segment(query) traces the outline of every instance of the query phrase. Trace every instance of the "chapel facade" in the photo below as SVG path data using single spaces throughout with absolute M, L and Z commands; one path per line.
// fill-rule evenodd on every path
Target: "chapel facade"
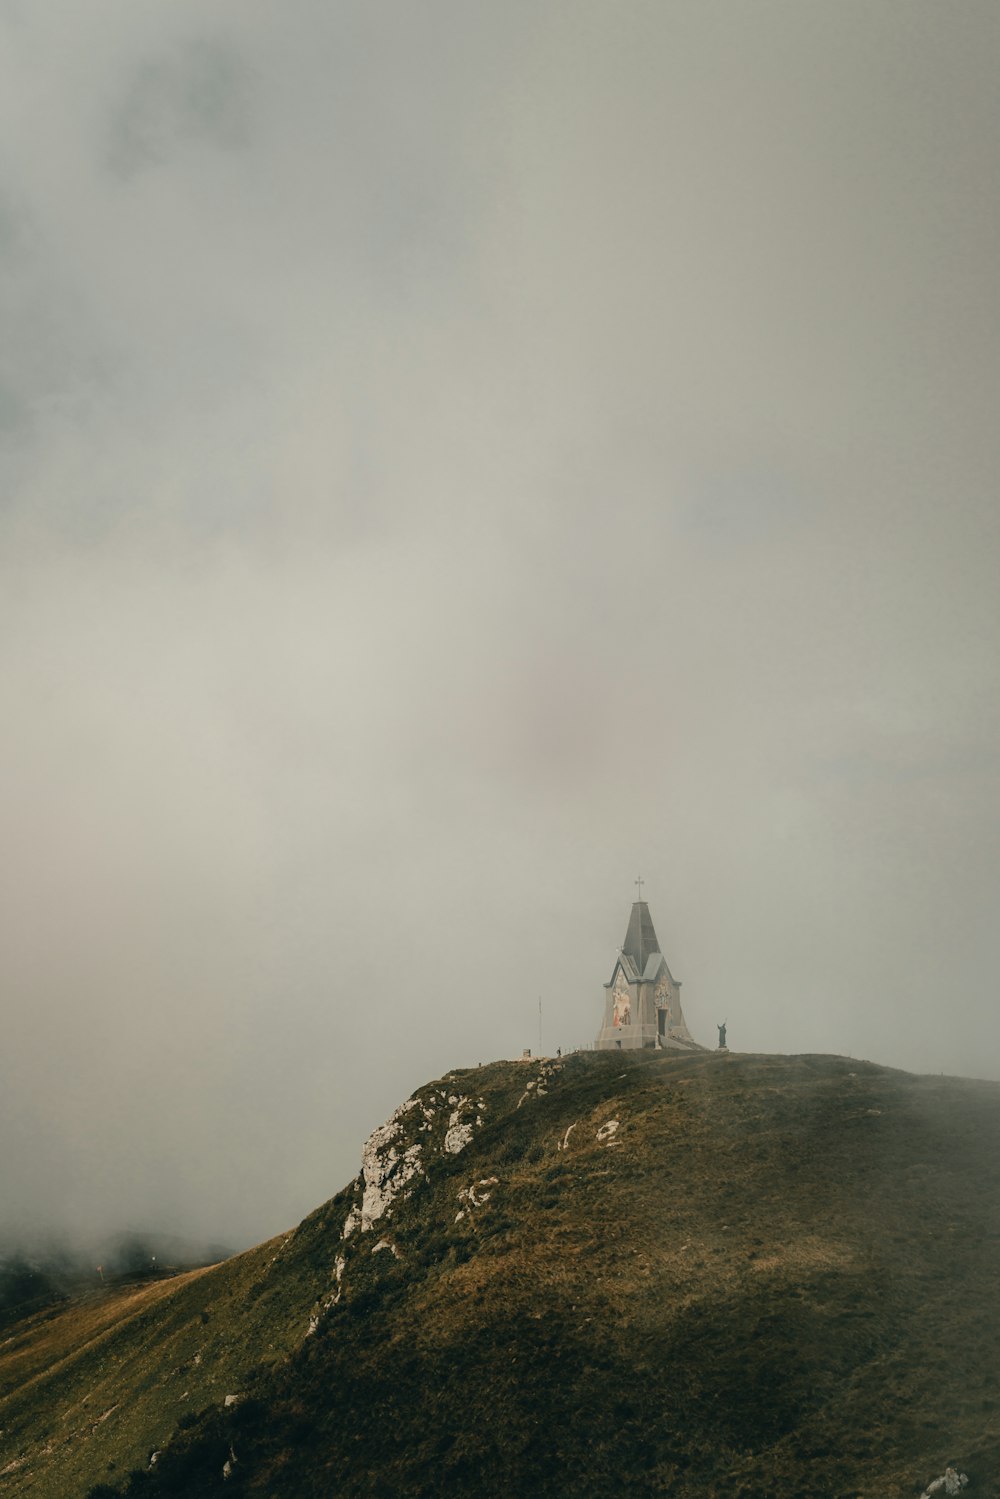
M 680 981 L 674 979 L 659 944 L 646 901 L 633 902 L 627 933 L 610 978 L 605 984 L 603 1024 L 595 1042 L 595 1049 L 630 1049 L 655 1048 L 688 1051 L 705 1050 L 690 1037 L 680 1004 Z

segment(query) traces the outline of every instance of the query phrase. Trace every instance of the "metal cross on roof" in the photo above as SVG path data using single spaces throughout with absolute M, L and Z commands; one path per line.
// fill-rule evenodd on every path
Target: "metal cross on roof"
M 644 882 L 640 875 L 635 882 L 634 882 L 638 888 L 640 903 L 641 901 L 641 889 Z

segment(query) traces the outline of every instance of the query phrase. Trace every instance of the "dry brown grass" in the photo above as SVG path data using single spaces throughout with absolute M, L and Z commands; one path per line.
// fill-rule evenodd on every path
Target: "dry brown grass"
M 104 1337 L 118 1338 L 131 1319 L 179 1292 L 183 1287 L 204 1274 L 205 1269 L 197 1269 L 169 1279 L 131 1287 L 116 1287 L 90 1293 L 75 1302 L 39 1313 L 18 1324 L 16 1332 L 0 1343 L 0 1400 L 14 1389 L 24 1396 L 37 1378 L 52 1379 L 67 1362 L 94 1351 Z

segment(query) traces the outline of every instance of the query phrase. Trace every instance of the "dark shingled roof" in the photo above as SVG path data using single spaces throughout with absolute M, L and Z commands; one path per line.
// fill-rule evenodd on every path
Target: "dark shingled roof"
M 641 901 L 633 903 L 628 927 L 622 951 L 631 958 L 637 969 L 641 972 L 645 969 L 650 953 L 660 953 L 659 945 L 650 915 L 647 903 Z

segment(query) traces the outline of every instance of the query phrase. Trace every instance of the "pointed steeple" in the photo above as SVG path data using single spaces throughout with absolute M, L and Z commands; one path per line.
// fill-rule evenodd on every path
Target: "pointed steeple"
M 632 906 L 628 927 L 622 950 L 632 961 L 640 974 L 643 972 L 651 954 L 661 952 L 647 903 L 643 901 L 636 901 Z

